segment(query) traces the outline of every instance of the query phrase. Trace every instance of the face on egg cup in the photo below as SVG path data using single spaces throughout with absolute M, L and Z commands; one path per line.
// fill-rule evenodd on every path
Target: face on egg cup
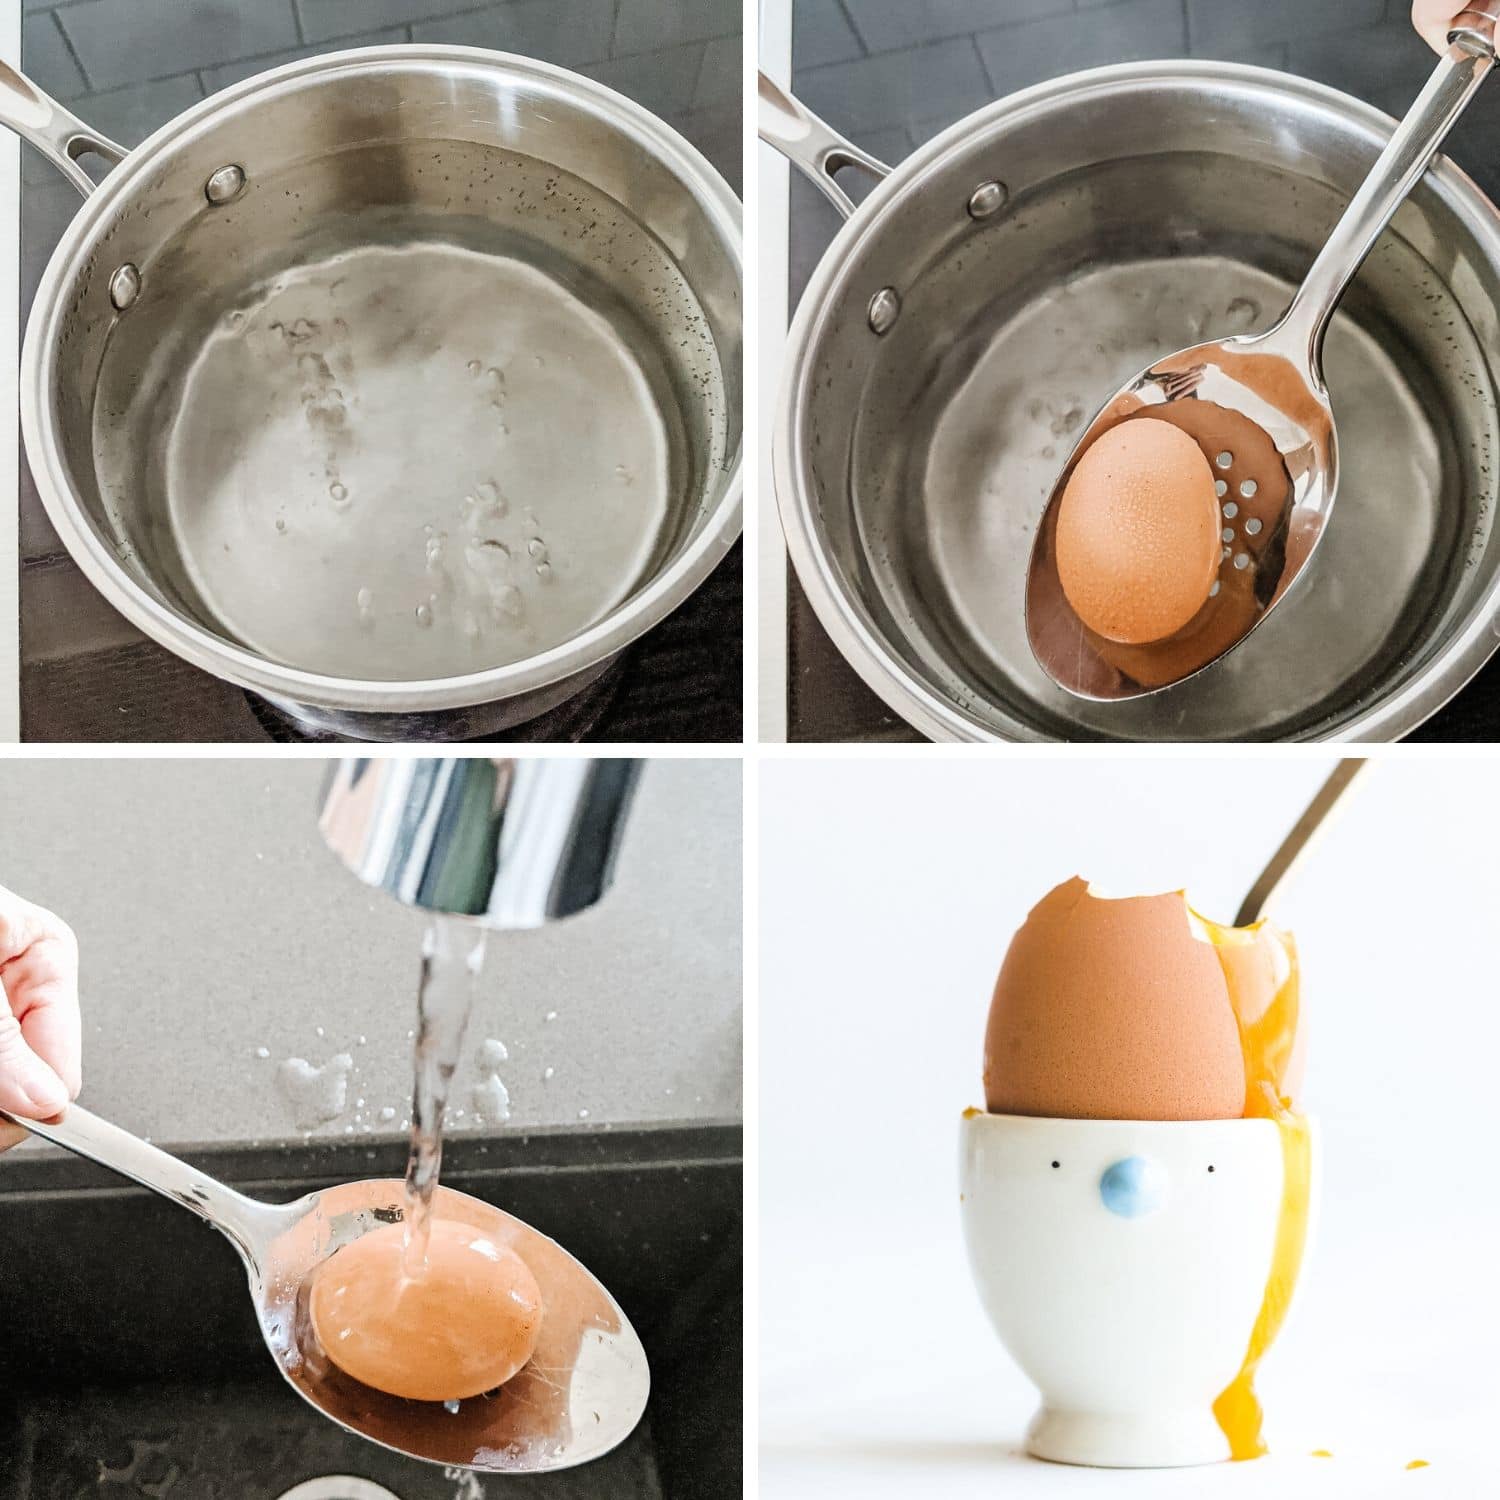
M 1271 1276 L 1286 1181 L 1280 1129 L 1269 1119 L 1158 1122 L 1052 1119 L 971 1112 L 961 1123 L 962 1215 L 970 1265 L 986 1312 L 1007 1349 L 1041 1392 L 1043 1404 L 1026 1434 L 1027 1452 L 1050 1461 L 1108 1467 L 1172 1467 L 1220 1462 L 1233 1456 L 1213 1406 L 1242 1370 Z M 1315 1131 L 1307 1237 L 1316 1200 Z

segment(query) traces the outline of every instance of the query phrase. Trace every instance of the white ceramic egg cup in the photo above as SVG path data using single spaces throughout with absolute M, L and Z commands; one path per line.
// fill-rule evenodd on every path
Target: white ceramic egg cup
M 1258 1119 L 1188 1122 L 1097 1121 L 969 1113 L 961 1127 L 962 1214 L 969 1259 L 985 1310 L 1005 1346 L 1042 1393 L 1043 1404 L 1026 1434 L 1027 1452 L 1050 1461 L 1108 1467 L 1175 1467 L 1227 1461 L 1231 1452 L 1212 1405 L 1240 1371 L 1267 1286 L 1285 1182 L 1280 1132 L 1273 1121 Z M 1315 1126 L 1309 1241 L 1316 1202 L 1317 1162 Z

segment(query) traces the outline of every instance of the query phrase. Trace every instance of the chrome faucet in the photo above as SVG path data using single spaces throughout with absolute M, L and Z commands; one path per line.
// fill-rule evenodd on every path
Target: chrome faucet
M 329 846 L 358 878 L 415 908 L 474 918 L 496 930 L 535 928 L 582 911 L 599 900 L 612 882 L 614 862 L 641 762 L 632 759 L 415 757 L 411 758 L 344 758 L 334 763 L 323 791 L 318 826 Z

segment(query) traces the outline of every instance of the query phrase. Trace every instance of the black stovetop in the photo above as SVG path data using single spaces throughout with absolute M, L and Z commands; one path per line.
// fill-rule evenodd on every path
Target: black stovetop
M 22 67 L 35 81 L 104 133 L 128 146 L 219 87 L 300 56 L 361 45 L 430 40 L 511 50 L 577 69 L 633 97 L 680 129 L 739 191 L 741 178 L 740 11 L 738 0 L 551 0 L 547 7 L 508 0 L 87 0 L 23 0 Z M 193 668 L 133 630 L 89 585 L 50 527 L 23 460 L 20 489 L 22 738 L 28 741 L 263 741 L 296 738 L 296 730 L 241 691 Z M 631 649 L 598 689 L 522 731 L 519 738 L 630 741 L 737 741 L 742 735 L 742 567 L 738 546 L 685 606 Z M 77 193 L 34 152 L 23 148 L 21 307 L 23 324 L 47 260 L 78 205 Z
M 902 0 L 794 0 L 793 88 L 808 106 L 878 158 L 893 163 L 955 121 L 997 98 L 1044 79 L 1106 63 L 1188 56 L 1252 63 L 1310 77 L 1370 101 L 1396 117 L 1406 112 L 1436 61 L 1409 25 L 1409 0 L 1105 0 L 1077 9 L 1073 0 L 962 0 L 940 6 L 914 6 Z M 913 741 L 921 738 L 864 685 L 825 634 L 793 575 L 788 580 L 788 738 L 795 741 Z M 1500 662 L 1497 656 L 1450 704 L 1409 737 L 1416 741 L 1488 741 L 1500 738 Z M 1472 103 L 1445 148 L 1496 202 L 1500 197 L 1500 92 L 1484 91 Z M 840 226 L 837 215 L 816 190 L 793 172 L 790 223 L 790 298 L 794 308 L 818 260 Z

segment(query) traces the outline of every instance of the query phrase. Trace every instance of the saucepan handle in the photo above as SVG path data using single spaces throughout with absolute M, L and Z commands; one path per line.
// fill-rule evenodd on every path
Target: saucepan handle
M 0 60 L 0 125 L 10 128 L 49 159 L 85 197 L 91 193 L 95 185 L 79 164 L 79 157 L 93 153 L 113 165 L 123 160 L 126 150 L 95 131 L 9 65 Z
M 890 168 L 837 133 L 763 72 L 759 73 L 758 131 L 761 139 L 779 151 L 812 181 L 847 219 L 856 206 L 834 177 L 843 166 L 859 167 L 878 180 L 889 175 Z

